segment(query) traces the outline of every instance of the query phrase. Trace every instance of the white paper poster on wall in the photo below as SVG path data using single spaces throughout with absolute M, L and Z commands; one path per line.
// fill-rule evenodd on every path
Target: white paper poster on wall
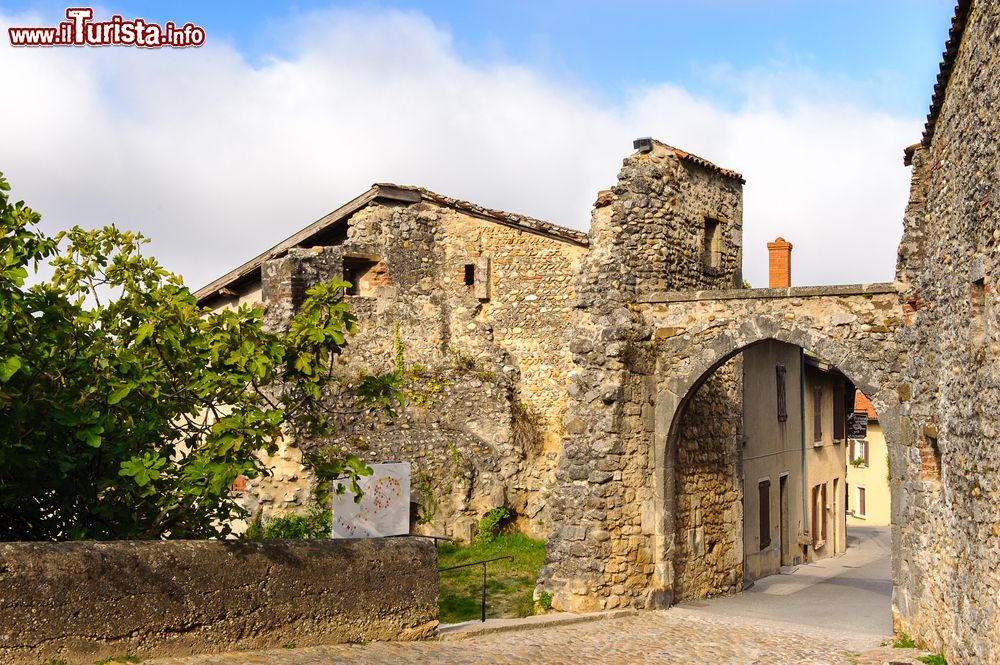
M 401 535 L 409 533 L 410 475 L 410 463 L 369 464 L 373 471 L 372 475 L 360 479 L 359 483 L 363 491 L 363 497 L 359 503 L 355 503 L 354 496 L 349 491 L 333 497 L 332 538 L 368 538 Z

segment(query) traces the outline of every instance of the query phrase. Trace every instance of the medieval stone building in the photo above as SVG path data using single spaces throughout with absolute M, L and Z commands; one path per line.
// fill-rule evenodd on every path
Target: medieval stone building
M 395 419 L 353 408 L 348 398 L 337 406 L 337 437 L 323 442 L 287 442 L 272 461 L 273 476 L 249 483 L 243 490 L 250 510 L 262 509 L 265 516 L 298 510 L 308 503 L 310 478 L 301 463 L 301 445 L 324 445 L 372 462 L 409 461 L 413 466 L 413 515 L 422 529 L 465 538 L 483 513 L 492 507 L 508 507 L 520 517 L 523 529 L 540 536 L 547 534 L 547 495 L 560 445 L 561 418 L 571 389 L 568 333 L 576 300 L 575 276 L 591 242 L 586 234 L 537 220 L 495 211 L 412 187 L 379 184 L 341 208 L 198 292 L 200 302 L 216 308 L 242 303 L 263 303 L 271 326 L 286 325 L 309 284 L 338 277 L 353 283 L 346 296 L 361 332 L 351 338 L 341 373 L 392 371 L 399 351 L 406 370 L 407 405 Z
M 311 478 L 302 463 L 300 446 L 322 445 L 375 462 L 398 460 L 412 463 L 415 529 L 467 538 L 483 513 L 493 507 L 509 507 L 525 531 L 543 537 L 549 534 L 548 495 L 555 482 L 554 469 L 566 435 L 563 419 L 569 400 L 596 389 L 574 374 L 569 332 L 575 324 L 581 264 L 596 243 L 617 241 L 618 232 L 596 225 L 603 235 L 595 239 L 582 232 L 448 198 L 418 188 L 378 183 L 364 194 L 197 292 L 200 303 L 215 308 L 247 303 L 265 305 L 270 326 L 286 325 L 309 284 L 340 277 L 353 283 L 346 295 L 361 332 L 351 339 L 342 370 L 390 371 L 400 350 L 407 373 L 407 405 L 395 419 L 353 408 L 345 401 L 332 410 L 338 414 L 337 437 L 323 442 L 287 442 L 269 463 L 274 474 L 243 486 L 246 506 L 267 516 L 301 509 L 308 503 Z M 647 253 L 663 254 L 657 266 L 639 257 L 597 288 L 612 295 L 630 280 L 651 288 L 729 286 L 740 283 L 741 177 L 693 155 L 658 143 L 642 162 L 683 175 L 684 186 L 661 192 L 672 204 L 661 209 L 645 201 Z M 595 207 L 595 218 L 607 218 L 617 194 L 604 191 Z M 623 182 L 645 176 L 628 171 Z
M 1000 383 L 1000 307 L 996 302 L 1000 264 L 1000 6 L 995 2 L 960 0 L 923 140 L 906 152 L 914 177 L 894 284 L 742 289 L 742 176 L 694 155 L 652 140 L 638 141 L 612 188 L 598 195 L 587 234 L 408 187 L 381 184 L 198 292 L 200 302 L 216 308 L 249 301 L 265 305 L 271 326 L 286 323 L 311 282 L 347 276 L 354 284 L 348 295 L 361 326 L 341 369 L 388 370 L 401 361 L 407 373 L 408 406 L 395 421 L 355 409 L 348 401 L 332 406 L 341 427 L 331 442 L 288 442 L 272 461 L 276 474 L 246 487 L 247 504 L 275 514 L 306 503 L 309 480 L 297 446 L 328 445 L 371 461 L 407 460 L 413 463 L 417 527 L 464 537 L 486 509 L 504 505 L 515 511 L 523 528 L 549 540 L 539 586 L 560 610 L 667 606 L 678 598 L 739 591 L 747 576 L 744 557 L 743 386 L 747 385 L 744 351 L 774 342 L 813 352 L 865 393 L 879 415 L 892 469 L 893 623 L 955 662 L 1000 662 Z
M 897 273 L 906 324 L 898 330 L 899 341 L 910 349 L 897 391 L 908 407 L 900 431 L 897 452 L 887 433 L 892 475 L 892 518 L 899 548 L 893 562 L 894 576 L 909 579 L 909 585 L 894 584 L 893 602 L 897 625 L 943 651 L 950 663 L 1000 663 L 1000 370 L 1000 134 L 1000 4 L 991 0 L 961 0 L 957 7 L 922 140 L 907 151 L 906 163 L 912 164 L 912 186 L 904 223 Z M 883 430 L 888 431 L 885 415 L 875 403 Z M 905 473 L 897 481 L 897 471 L 905 463 Z

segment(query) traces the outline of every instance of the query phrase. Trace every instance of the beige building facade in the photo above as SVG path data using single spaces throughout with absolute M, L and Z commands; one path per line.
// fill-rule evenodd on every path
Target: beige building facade
M 804 560 L 812 561 L 843 553 L 846 548 L 846 510 L 843 494 L 846 481 L 845 456 L 847 400 L 853 405 L 854 387 L 839 371 L 827 362 L 805 354 L 805 383 L 803 393 L 806 417 L 805 427 L 806 431 L 805 463 L 808 513 L 806 517 L 808 542 L 802 546 Z
M 741 449 L 744 512 L 743 535 L 745 554 L 744 578 L 746 583 L 779 572 L 781 567 L 810 562 L 846 551 L 846 504 L 842 496 L 847 479 L 842 455 L 846 444 L 847 404 L 853 405 L 855 388 L 847 378 L 828 362 L 797 346 L 769 339 L 743 351 L 743 414 L 744 432 Z M 793 245 L 780 237 L 769 244 L 769 288 L 791 288 L 791 258 Z
M 846 498 L 848 510 L 847 525 L 888 526 L 891 522 L 890 471 L 886 441 L 876 413 L 870 402 L 862 393 L 858 391 L 854 407 L 855 418 L 867 419 L 867 433 L 864 439 L 850 439 L 847 448 L 847 487 Z
M 802 430 L 803 406 L 801 398 L 802 354 L 798 347 L 775 341 L 767 341 L 748 349 L 743 355 L 744 370 L 743 385 L 745 400 L 744 418 L 745 432 L 742 444 L 742 464 L 744 509 L 743 538 L 745 554 L 745 583 L 780 572 L 781 566 L 796 565 L 803 561 L 800 545 L 805 528 L 803 517 L 803 441 Z
M 744 517 L 745 583 L 779 572 L 781 567 L 815 561 L 846 551 L 846 507 L 842 494 L 847 478 L 843 458 L 846 441 L 846 401 L 855 389 L 843 375 L 827 363 L 790 344 L 770 340 L 749 348 L 743 354 L 743 376 L 745 433 L 742 442 L 742 460 Z

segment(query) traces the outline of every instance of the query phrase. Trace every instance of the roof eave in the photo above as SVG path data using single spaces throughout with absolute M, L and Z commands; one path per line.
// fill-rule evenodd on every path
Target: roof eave
M 259 274 L 263 262 L 282 256 L 290 249 L 327 229 L 334 224 L 356 212 L 379 196 L 379 187 L 374 186 L 366 192 L 340 207 L 233 270 L 197 290 L 194 294 L 199 303 L 221 294 L 221 290 Z
M 196 291 L 194 295 L 200 304 L 214 297 L 232 295 L 223 292 L 236 284 L 259 277 L 262 264 L 266 261 L 281 257 L 291 248 L 302 244 L 350 216 L 370 203 L 377 200 L 411 204 L 426 200 L 435 204 L 451 208 L 476 217 L 522 231 L 583 247 L 589 246 L 589 236 L 584 232 L 563 227 L 544 221 L 482 207 L 472 203 L 439 195 L 422 188 L 386 183 L 376 183 L 369 190 L 247 262 Z

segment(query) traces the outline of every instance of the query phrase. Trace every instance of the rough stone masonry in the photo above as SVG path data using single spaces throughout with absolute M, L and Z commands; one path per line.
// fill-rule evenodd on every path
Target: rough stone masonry
M 585 258 L 577 301 L 582 316 L 570 346 L 577 368 L 570 377 L 581 385 L 567 413 L 566 434 L 550 507 L 556 528 L 549 540 L 549 554 L 539 587 L 553 594 L 553 606 L 566 609 L 601 609 L 621 606 L 663 607 L 681 598 L 736 592 L 743 583 L 741 490 L 738 475 L 741 401 L 736 376 L 740 376 L 739 352 L 756 343 L 772 338 L 804 347 L 834 363 L 868 393 L 887 422 L 887 438 L 897 433 L 891 424 L 899 409 L 893 386 L 899 382 L 900 352 L 893 335 L 903 316 L 893 284 L 783 289 L 733 289 L 741 283 L 737 262 L 741 243 L 741 180 L 737 174 L 689 160 L 670 147 L 655 143 L 653 150 L 628 157 L 607 206 L 594 210 L 591 253 Z M 717 221 L 725 226 L 718 249 L 708 241 Z M 666 261 L 660 259 L 666 246 L 672 248 Z
M 381 185 L 197 294 L 203 303 L 219 306 L 264 299 L 277 326 L 293 312 L 298 283 L 350 274 L 370 290 L 351 296 L 364 328 L 346 367 L 391 368 L 396 347 L 404 348 L 415 398 L 401 419 L 392 423 L 339 404 L 344 434 L 331 444 L 374 460 L 414 460 L 425 488 L 424 527 L 463 536 L 487 508 L 506 504 L 517 512 L 525 529 L 548 538 L 548 555 L 538 583 L 558 609 L 667 606 L 679 597 L 733 592 L 742 582 L 740 490 L 735 468 L 740 426 L 739 351 L 771 338 L 823 355 L 873 399 L 888 441 L 892 476 L 894 624 L 957 662 L 1000 662 L 1000 528 L 997 439 L 1000 426 L 998 311 L 998 66 L 1000 19 L 996 2 L 962 0 L 958 5 L 924 140 L 907 154 L 915 170 L 895 284 L 741 290 L 743 178 L 694 155 L 654 141 L 625 160 L 616 185 L 595 203 L 589 235 L 410 188 Z M 301 509 L 310 483 L 295 447 L 314 442 L 293 442 L 273 461 L 275 477 L 248 489 L 248 501 L 274 512 Z
M 680 189 L 687 173 L 671 161 L 640 154 L 627 159 L 610 213 L 595 212 L 592 249 L 583 276 L 615 285 L 614 294 L 581 288 L 583 315 L 571 348 L 579 369 L 572 375 L 591 388 L 568 409 L 566 440 L 552 500 L 554 530 L 541 583 L 561 608 L 665 605 L 683 591 L 691 553 L 676 537 L 687 486 L 677 466 L 687 445 L 678 443 L 686 415 L 700 412 L 695 402 L 732 354 L 761 339 L 778 339 L 815 351 L 846 373 L 872 400 L 886 429 L 892 476 L 894 625 L 958 663 L 1000 662 L 1000 455 L 996 446 L 1000 429 L 1000 315 L 996 301 L 1000 240 L 1000 9 L 995 2 L 962 2 L 958 6 L 923 142 L 907 151 L 913 182 L 895 284 L 805 289 L 691 293 L 700 279 L 696 260 L 689 260 L 679 286 L 665 283 L 641 293 L 659 279 L 639 272 L 634 279 L 615 269 L 656 244 L 645 240 L 643 225 L 677 201 L 660 192 Z M 711 592 L 725 592 L 728 579 L 723 575 L 707 586 Z M 729 491 L 724 474 L 711 485 L 714 493 Z M 649 265 L 662 265 L 653 251 Z M 648 293 L 658 287 L 674 293 Z
M 910 349 L 899 390 L 907 405 L 901 423 L 901 441 L 907 463 L 907 475 L 893 482 L 896 549 L 894 572 L 912 581 L 894 588 L 896 625 L 945 653 L 949 663 L 1000 663 L 1000 304 L 996 298 L 1000 284 L 1000 6 L 994 1 L 959 2 L 923 139 L 907 153 L 913 169 L 910 199 L 905 216 L 897 270 L 906 317 L 897 338 Z

